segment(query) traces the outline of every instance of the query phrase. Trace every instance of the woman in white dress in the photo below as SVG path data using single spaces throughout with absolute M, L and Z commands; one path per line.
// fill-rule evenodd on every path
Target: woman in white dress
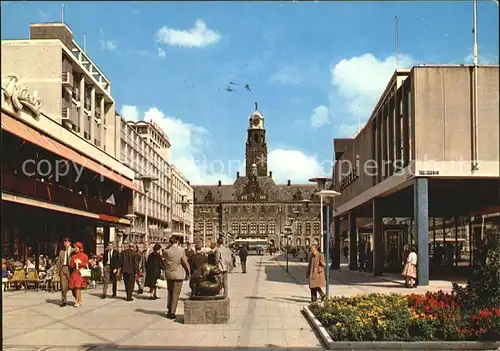
M 417 270 L 417 255 L 413 246 L 414 245 L 409 245 L 408 250 L 409 248 L 409 253 L 402 274 L 405 277 L 405 281 L 406 287 L 411 288 L 416 288 Z

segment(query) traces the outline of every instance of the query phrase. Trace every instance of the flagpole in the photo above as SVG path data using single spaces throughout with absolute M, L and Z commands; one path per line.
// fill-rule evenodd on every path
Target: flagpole
M 399 55 L 399 48 L 398 29 L 398 18 L 399 17 L 395 16 L 395 48 L 396 52 L 395 53 L 396 69 L 396 71 L 398 67 Z
M 477 0 L 473 0 L 473 62 L 473 107 L 473 125 L 474 131 L 473 135 L 474 141 L 473 159 L 472 166 L 472 172 L 477 171 L 478 169 L 478 142 L 479 138 L 478 133 L 478 52 L 477 29 Z
M 61 22 L 64 23 L 64 4 L 61 4 Z

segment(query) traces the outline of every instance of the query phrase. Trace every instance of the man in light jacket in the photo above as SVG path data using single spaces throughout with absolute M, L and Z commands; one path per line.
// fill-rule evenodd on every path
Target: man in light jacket
M 190 269 L 184 249 L 179 246 L 180 239 L 176 236 L 172 236 L 169 241 L 171 245 L 164 251 L 162 256 L 165 264 L 165 274 L 167 281 L 167 318 L 171 319 L 175 319 L 176 317 L 175 313 L 177 308 L 179 297 L 182 289 L 183 281 L 188 279 L 190 275 Z
M 233 269 L 232 264 L 233 260 L 232 257 L 233 253 L 228 247 L 224 246 L 224 242 L 223 238 L 219 238 L 218 242 L 217 253 L 217 264 L 220 270 L 223 275 L 223 279 L 224 295 L 227 299 L 228 295 L 228 273 Z

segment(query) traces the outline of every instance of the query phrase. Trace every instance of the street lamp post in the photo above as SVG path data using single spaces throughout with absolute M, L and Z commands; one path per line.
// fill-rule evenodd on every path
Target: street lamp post
M 182 207 L 183 215 L 183 233 L 184 239 L 186 236 L 186 225 L 185 220 L 186 220 L 185 216 L 186 212 L 189 207 L 190 204 L 192 203 L 190 199 L 185 199 L 186 195 L 183 195 L 183 200 L 177 203 L 178 205 L 179 203 Z M 189 241 L 190 242 L 192 242 L 193 238 L 192 240 L 191 235 Z
M 130 220 L 131 224 L 129 228 L 129 241 L 130 243 L 130 238 L 135 231 L 134 229 L 135 225 L 135 219 L 137 216 L 133 213 L 129 213 L 131 214 L 126 214 L 125 217 Z M 116 242 L 117 247 L 122 245 L 118 242 Z M 105 243 L 105 248 L 107 244 L 108 243 Z M 116 236 L 114 240 L 115 242 L 116 240 Z
M 325 247 L 325 262 L 326 268 L 325 273 L 326 285 L 326 289 L 325 293 L 327 298 L 329 295 L 330 271 L 329 265 L 330 247 L 329 238 L 330 240 L 330 235 L 329 231 L 330 225 L 329 221 L 330 217 L 330 206 L 327 206 L 326 217 L 327 215 L 326 222 L 327 226 L 326 231 L 324 235 Z M 323 198 L 333 198 L 336 196 L 340 195 L 340 193 L 333 190 L 323 190 L 316 193 L 321 197 L 321 201 Z M 321 208 L 321 212 L 323 212 L 323 208 Z M 336 245 L 340 245 L 337 242 Z M 331 210 L 334 211 L 334 209 Z M 322 202 L 323 205 L 323 201 Z
M 291 228 L 291 233 L 287 234 L 287 238 L 286 255 L 286 272 L 289 272 L 289 259 L 290 241 L 294 242 L 293 241 L 294 237 L 294 230 Z M 295 217 L 293 217 L 290 219 L 291 223 L 291 226 L 292 226 L 297 223 L 296 218 L 297 220 L 300 214 L 300 211 L 296 210 L 294 212 L 293 210 L 293 215 L 295 215 Z M 291 238 L 292 240 L 289 239 Z
M 283 211 L 281 207 L 278 207 L 278 214 L 280 222 L 279 229 L 278 235 L 279 233 L 278 240 L 278 253 L 281 254 L 281 239 L 283 230 L 282 229 L 282 211 Z
M 146 247 L 148 246 L 149 242 L 149 238 L 148 234 L 149 230 L 148 225 L 148 194 L 152 183 L 158 180 L 158 178 L 153 176 L 143 175 L 145 176 L 141 175 L 135 179 L 143 181 L 142 182 L 146 200 L 145 207 L 145 222 L 144 220 L 145 226 L 145 243 Z

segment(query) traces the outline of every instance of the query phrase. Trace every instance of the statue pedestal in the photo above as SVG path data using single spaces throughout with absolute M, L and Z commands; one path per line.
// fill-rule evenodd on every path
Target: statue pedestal
M 223 324 L 228 323 L 230 316 L 230 302 L 229 298 L 215 299 L 189 299 L 184 302 L 184 324 Z

